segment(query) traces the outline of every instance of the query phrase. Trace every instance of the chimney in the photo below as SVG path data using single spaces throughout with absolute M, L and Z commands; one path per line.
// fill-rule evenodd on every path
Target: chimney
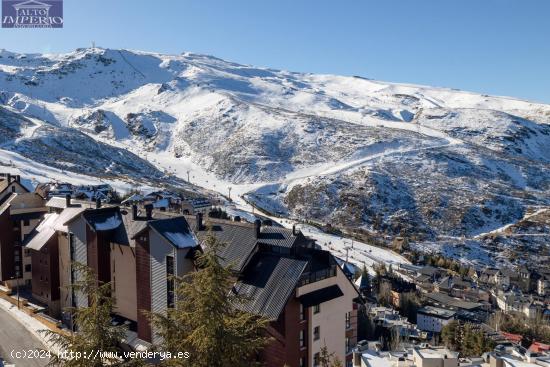
M 489 362 L 490 367 L 501 367 L 504 365 L 503 360 L 503 359 L 498 356 L 491 355 L 490 360 L 490 364 Z
M 16 175 L 15 177 L 15 181 L 19 183 L 20 181 L 20 175 Z
M 137 206 L 138 205 L 134 204 L 132 206 L 132 218 L 133 220 L 137 220 L 138 212 Z
M 293 224 L 292 230 L 292 234 L 295 236 L 297 236 L 298 232 L 296 228 L 296 224 Z
M 102 208 L 101 207 L 101 200 L 102 199 L 98 198 L 96 200 L 96 209 Z
M 258 219 L 257 218 L 254 222 L 254 225 L 256 238 L 257 240 L 260 236 L 261 228 L 261 221 Z
M 70 207 L 71 205 L 71 196 L 72 195 L 68 194 L 65 196 L 66 202 L 66 207 Z
M 149 204 L 145 205 L 146 216 L 147 220 L 151 220 L 152 218 L 153 205 L 152 204 Z
M 11 174 L 9 173 L 7 173 L 7 183 L 10 184 L 11 182 Z
M 198 231 L 202 230 L 203 226 L 202 220 L 203 222 L 203 217 L 202 213 L 197 213 L 196 216 L 196 227 Z

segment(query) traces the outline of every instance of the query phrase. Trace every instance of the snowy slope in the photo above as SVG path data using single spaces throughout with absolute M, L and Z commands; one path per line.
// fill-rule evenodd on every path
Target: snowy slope
M 234 199 L 248 192 L 247 199 L 268 210 L 287 216 L 311 219 L 397 235 L 474 235 L 500 227 L 522 217 L 530 205 L 549 205 L 550 175 L 550 106 L 506 97 L 496 97 L 449 89 L 381 82 L 359 77 L 305 74 L 237 64 L 209 56 L 193 54 L 165 55 L 134 51 L 93 48 L 58 55 L 18 54 L 0 50 L 0 104 L 7 112 L 0 116 L 0 158 L 18 154 L 17 166 L 38 164 L 65 172 L 129 182 L 163 181 L 167 177 L 186 179 L 188 170 L 192 182 L 227 194 L 231 185 Z

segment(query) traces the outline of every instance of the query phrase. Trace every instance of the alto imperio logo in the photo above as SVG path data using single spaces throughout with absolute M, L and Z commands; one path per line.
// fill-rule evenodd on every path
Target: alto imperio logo
M 2 0 L 2 28 L 63 28 L 63 0 Z

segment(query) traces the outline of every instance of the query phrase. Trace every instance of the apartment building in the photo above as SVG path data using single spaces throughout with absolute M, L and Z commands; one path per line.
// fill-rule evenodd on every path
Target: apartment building
M 181 275 L 193 269 L 193 261 L 188 252 L 198 245 L 183 216 L 156 218 L 150 206 L 143 214 L 135 206 L 130 209 L 121 208 L 117 206 L 101 207 L 101 203 L 78 202 L 68 198 L 52 198 L 48 203 L 49 212 L 25 245 L 32 252 L 33 266 L 33 297 L 47 305 L 50 315 L 61 318 L 66 325 L 71 326 L 71 315 L 65 310 L 69 307 L 87 307 L 87 297 L 71 290 L 70 286 L 82 276 L 74 268 L 75 261 L 84 264 L 93 269 L 99 283 L 111 282 L 113 295 L 116 299 L 115 312 L 117 319 L 128 324 L 131 331 L 137 333 L 143 341 L 149 342 L 153 340 L 149 323 L 141 311 L 161 312 L 170 306 L 170 299 L 173 295 L 173 289 L 168 289 L 167 279 L 170 274 Z
M 62 319 L 65 324 L 71 326 L 71 315 L 64 311 L 67 307 L 82 307 L 87 305 L 87 298 L 68 287 L 81 276 L 74 270 L 73 262 L 80 262 L 93 269 L 99 282 L 110 282 L 116 301 L 115 315 L 118 320 L 126 323 L 139 341 L 154 342 L 159 340 L 144 312 L 164 312 L 176 302 L 175 286 L 171 275 L 181 276 L 195 269 L 194 256 L 210 232 L 225 244 L 219 255 L 223 264 L 232 268 L 235 284 L 232 291 L 244 297 L 245 301 L 235 306 L 272 320 L 267 330 L 273 340 L 258 357 L 268 366 L 281 366 L 286 364 L 292 367 L 318 366 L 321 348 L 325 346 L 347 365 L 352 363 L 351 348 L 357 343 L 357 304 L 360 294 L 330 253 L 316 248 L 315 243 L 296 230 L 254 223 L 214 219 L 204 220 L 201 212 L 191 217 L 156 211 L 148 205 L 143 213 L 135 206 L 127 208 L 74 201 L 68 198 L 51 198 L 47 203 L 45 219 L 31 234 L 25 243 L 28 250 L 32 252 L 32 274 L 33 296 L 47 305 L 51 315 Z
M 444 326 L 448 324 L 455 319 L 455 311 L 453 311 L 446 309 L 429 306 L 425 306 L 417 311 L 417 326 L 420 330 L 438 333 L 440 333 Z
M 265 225 L 258 220 L 252 224 L 210 218 L 203 223 L 202 215 L 185 217 L 201 241 L 210 232 L 226 245 L 221 251 L 220 256 L 225 264 L 232 266 L 236 280 L 232 291 L 243 297 L 246 301 L 236 306 L 246 311 L 261 315 L 271 320 L 267 331 L 273 339 L 259 357 L 266 366 L 312 367 L 319 365 L 320 351 L 324 346 L 348 366 L 352 363 L 351 348 L 357 343 L 357 310 L 358 290 L 346 276 L 330 252 L 315 248 L 314 243 L 297 230 Z
M 30 252 L 23 249 L 22 245 L 29 235 L 40 222 L 46 212 L 44 199 L 37 194 L 29 192 L 27 188 L 21 184 L 20 177 L 5 174 L 0 176 L 0 282 L 11 288 L 17 284 L 21 286 L 30 285 L 32 275 L 31 270 L 31 259 Z

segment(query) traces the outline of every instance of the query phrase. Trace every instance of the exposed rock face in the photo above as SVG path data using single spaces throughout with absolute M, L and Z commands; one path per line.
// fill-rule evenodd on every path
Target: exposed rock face
M 65 55 L 25 55 L 0 52 L 0 138 L 2 148 L 52 166 L 93 175 L 129 175 L 147 180 L 162 176 L 160 167 L 156 168 L 145 159 L 170 171 L 183 159 L 198 164 L 203 171 L 235 184 L 256 184 L 248 198 L 260 206 L 274 212 L 395 235 L 408 234 L 434 238 L 438 235 L 453 236 L 470 236 L 490 230 L 521 218 L 530 207 L 550 205 L 550 106 L 507 98 L 486 96 L 454 90 L 386 83 L 363 78 L 295 73 L 236 64 L 208 56 L 191 54 L 167 55 L 122 50 L 80 49 Z M 175 172 L 185 178 L 185 172 Z

